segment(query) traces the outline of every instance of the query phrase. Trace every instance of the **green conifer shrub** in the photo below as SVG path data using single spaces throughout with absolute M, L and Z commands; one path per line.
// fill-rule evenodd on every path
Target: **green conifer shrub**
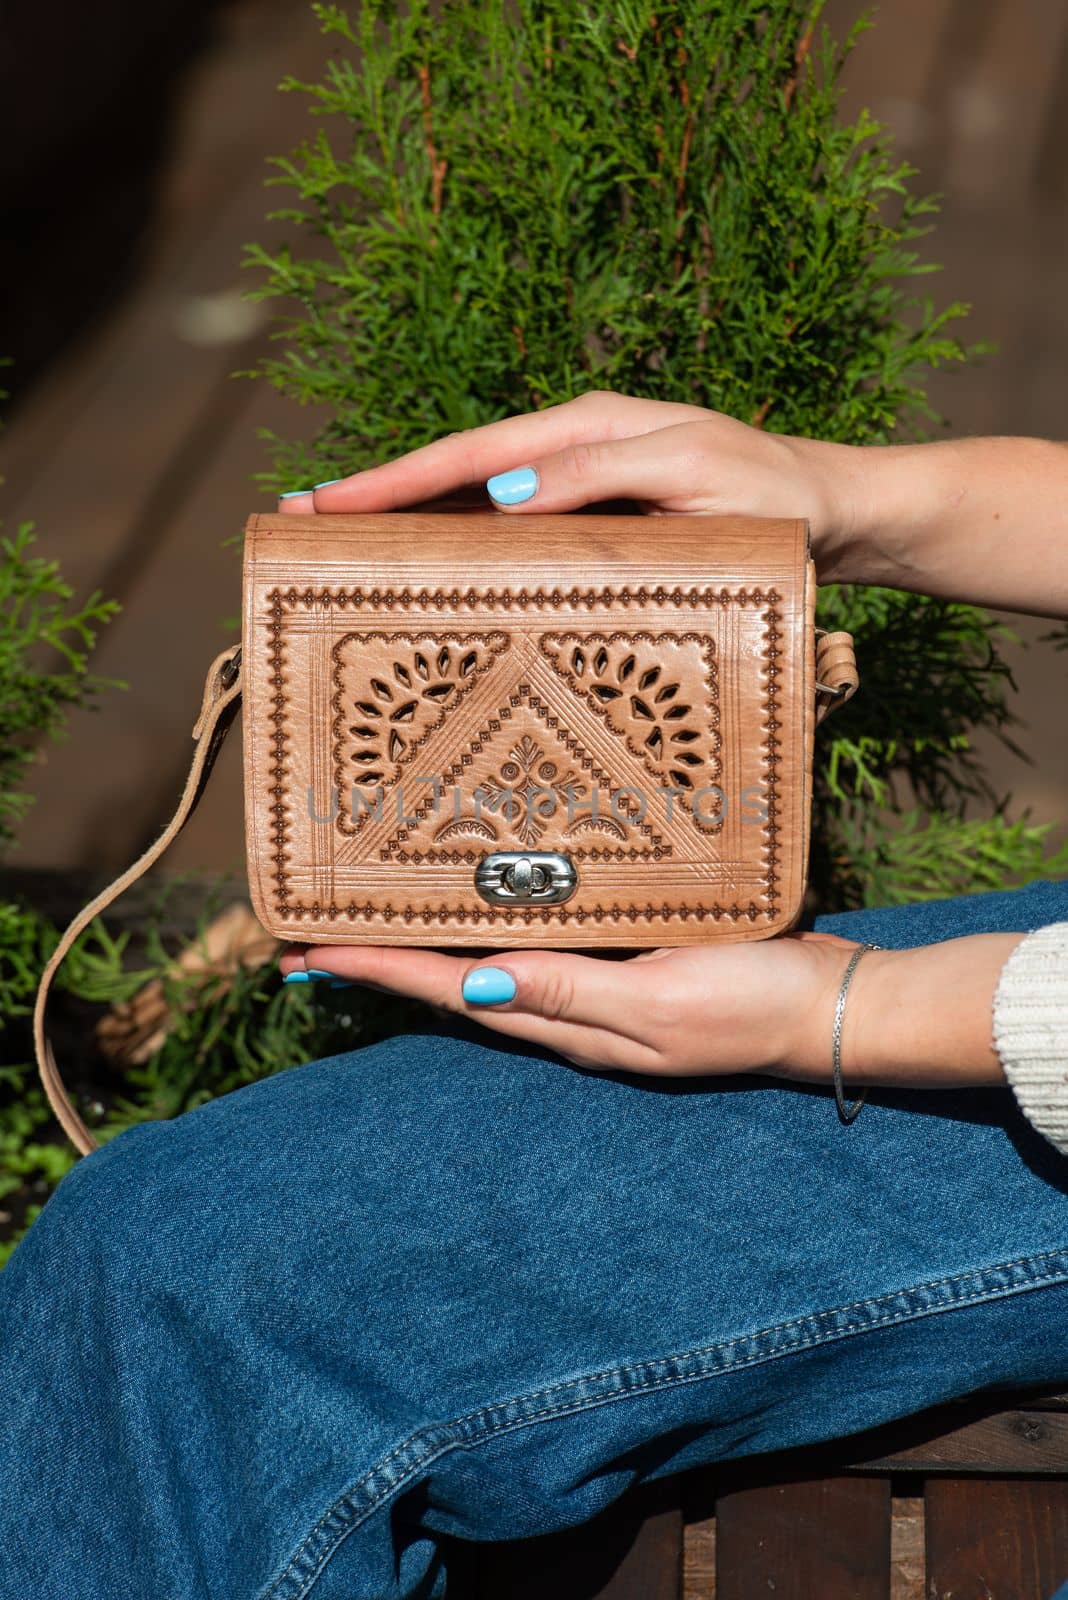
M 33 801 L 27 786 L 39 739 L 60 735 L 70 708 L 91 702 L 102 683 L 89 672 L 89 654 L 97 630 L 117 608 L 96 594 L 79 607 L 55 563 L 35 554 L 33 526 L 26 523 L 12 537 L 0 536 L 0 854 L 12 846 L 17 824 Z M 41 1143 L 38 1136 L 49 1115 L 42 1091 L 29 1083 L 28 1019 L 38 978 L 56 934 L 35 908 L 0 891 L 0 1211 L 11 1196 L 24 1188 L 41 1195 L 70 1167 L 71 1154 L 55 1145 Z M 41 1206 L 37 1199 L 23 1209 L 23 1222 L 29 1222 Z M 10 1248 L 0 1244 L 0 1264 Z
M 312 138 L 273 163 L 293 202 L 274 214 L 292 223 L 292 242 L 270 250 L 251 245 L 247 261 L 262 273 L 255 295 L 284 302 L 277 331 L 283 347 L 257 373 L 296 401 L 326 406 L 326 420 L 310 444 L 266 433 L 274 465 L 263 481 L 280 492 L 367 467 L 450 432 L 551 405 L 596 388 L 708 406 L 774 431 L 863 444 L 916 438 L 935 421 L 923 389 L 930 370 L 968 356 L 954 330 L 965 306 L 936 306 L 918 290 L 931 268 L 915 248 L 937 207 L 909 186 L 915 170 L 895 159 L 889 133 L 866 114 L 849 123 L 839 114 L 839 73 L 863 26 L 838 46 L 821 22 L 822 0 L 604 0 L 406 0 L 365 0 L 357 7 L 313 6 L 333 49 L 319 82 L 286 81 L 282 88 L 305 94 L 320 125 Z M 1025 880 L 1044 870 L 1042 830 L 1007 821 L 970 747 L 974 728 L 1008 736 L 1010 674 L 997 649 L 999 630 L 980 608 L 864 588 L 837 588 L 821 593 L 821 622 L 855 631 L 865 687 L 820 737 L 813 878 L 817 901 L 836 906 L 933 896 Z M 979 799 L 989 815 L 964 822 L 967 799 Z
M 360 992 L 327 1000 L 281 988 L 275 960 L 229 976 L 186 974 L 173 965 L 176 952 L 162 935 L 172 881 L 151 910 L 131 962 L 131 935 L 120 904 L 109 917 L 110 928 L 97 918 L 77 941 L 58 974 L 52 1021 L 67 1026 L 61 1050 L 68 1090 L 101 1144 L 136 1122 L 177 1116 L 212 1098 L 316 1056 L 354 1047 L 418 1024 L 420 1008 Z M 118 608 L 96 593 L 80 605 L 56 562 L 37 555 L 31 524 L 9 538 L 0 536 L 0 858 L 17 844 L 17 824 L 32 803 L 32 769 L 41 739 L 61 736 L 70 710 L 92 704 L 107 683 L 89 670 L 96 633 Z M 0 1268 L 4 1265 L 52 1190 L 78 1157 L 53 1117 L 32 1063 L 30 1022 L 36 985 L 59 932 L 33 903 L 0 886 Z M 111 1072 L 95 1051 L 92 1026 L 103 1005 L 127 999 L 151 979 L 160 979 L 174 1026 L 160 1049 L 144 1065 Z M 221 903 L 215 884 L 196 884 L 196 929 L 180 928 L 196 942 Z

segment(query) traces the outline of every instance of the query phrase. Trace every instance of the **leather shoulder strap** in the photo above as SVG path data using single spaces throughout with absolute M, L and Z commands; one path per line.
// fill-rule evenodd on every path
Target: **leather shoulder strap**
M 83 929 L 152 866 L 176 838 L 192 814 L 204 790 L 213 764 L 241 702 L 241 650 L 233 645 L 218 656 L 209 668 L 200 713 L 193 729 L 194 753 L 190 771 L 177 808 L 166 828 L 131 867 L 118 877 L 75 917 L 61 937 L 40 979 L 34 1011 L 34 1042 L 38 1070 L 52 1108 L 63 1129 L 82 1155 L 100 1147 L 73 1107 L 60 1076 L 52 1047 L 45 1030 L 45 1013 L 50 989 L 58 967 Z

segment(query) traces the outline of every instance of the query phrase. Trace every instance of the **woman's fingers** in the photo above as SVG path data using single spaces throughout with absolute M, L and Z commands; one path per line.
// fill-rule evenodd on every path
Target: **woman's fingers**
M 710 415 L 701 407 L 679 403 L 654 401 L 598 389 L 545 410 L 517 415 L 438 439 L 402 456 L 337 481 L 283 497 L 278 509 L 289 512 L 382 512 L 434 499 L 468 484 L 479 483 L 565 450 L 568 446 L 630 437 Z M 587 484 L 584 503 L 606 497 L 599 484 Z
M 551 1019 L 626 1030 L 626 1016 L 633 1003 L 635 981 L 628 962 L 609 961 L 585 955 L 534 950 L 496 953 L 478 960 L 407 946 L 311 946 L 285 952 L 280 964 L 285 975 L 297 971 L 327 973 L 339 979 L 370 983 L 459 1012 L 481 1011 L 488 1004 L 506 1003 L 511 1011 L 524 1011 Z
M 646 500 L 668 510 L 701 511 L 713 505 L 715 487 L 709 452 L 709 425 L 707 420 L 687 420 L 624 439 L 579 440 L 524 467 L 492 477 L 486 485 L 497 509 L 512 512 L 561 513 L 577 509 L 596 501 L 619 499 Z
M 285 974 L 309 972 L 367 984 L 474 1017 L 501 1032 L 542 1044 L 585 1064 L 639 1067 L 656 1061 L 656 1050 L 640 1038 L 642 1007 L 637 1003 L 635 974 L 626 972 L 630 963 L 545 951 L 506 952 L 477 961 L 420 949 L 376 946 L 329 946 L 287 950 L 280 963 Z

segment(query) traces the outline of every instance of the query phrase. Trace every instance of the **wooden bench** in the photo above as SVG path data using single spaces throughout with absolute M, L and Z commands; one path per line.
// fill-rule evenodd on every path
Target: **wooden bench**
M 1049 1600 L 1068 1577 L 1068 1393 L 992 1389 L 845 1439 L 690 1471 L 632 1490 L 594 1520 L 562 1534 L 484 1546 L 453 1539 L 446 1542 L 449 1600 L 783 1600 Z M 924 1531 L 911 1565 L 892 1546 L 895 1508 L 905 1507 Z

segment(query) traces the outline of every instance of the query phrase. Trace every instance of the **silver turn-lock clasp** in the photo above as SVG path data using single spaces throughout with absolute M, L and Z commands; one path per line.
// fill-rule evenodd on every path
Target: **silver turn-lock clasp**
M 483 899 L 493 904 L 552 904 L 564 902 L 574 893 L 578 885 L 578 874 L 573 862 L 566 854 L 555 852 L 493 852 L 482 858 L 474 874 L 475 887 Z

